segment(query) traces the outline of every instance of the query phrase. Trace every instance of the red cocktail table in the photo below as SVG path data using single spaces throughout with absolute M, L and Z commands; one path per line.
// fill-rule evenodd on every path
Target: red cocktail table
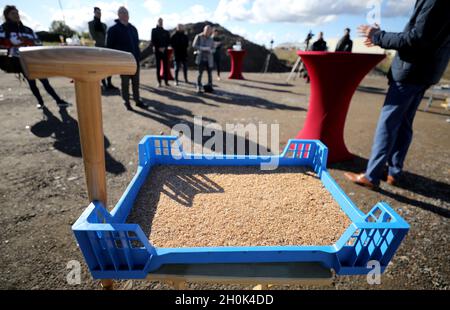
M 228 78 L 231 79 L 240 79 L 240 80 L 244 79 L 244 78 L 242 74 L 243 60 L 246 53 L 246 51 L 244 50 L 239 51 L 231 49 L 228 49 L 228 54 L 230 55 L 231 59 L 231 70 L 230 74 Z
M 168 48 L 167 50 L 168 66 L 169 71 L 168 74 L 168 80 L 173 81 L 174 79 L 171 68 L 172 66 L 172 60 L 173 50 L 172 48 Z M 160 75 L 161 79 L 164 79 L 164 65 L 162 60 L 161 59 L 161 64 Z
M 344 130 L 347 113 L 351 99 L 357 87 L 366 74 L 385 58 L 385 54 L 367 54 L 340 52 L 322 52 L 298 51 L 297 53 L 301 58 L 307 69 L 311 80 L 311 91 L 308 111 L 305 123 L 303 128 L 296 136 L 297 139 L 319 139 L 329 148 L 328 163 L 334 163 L 352 159 L 353 155 L 348 150 L 344 141 Z

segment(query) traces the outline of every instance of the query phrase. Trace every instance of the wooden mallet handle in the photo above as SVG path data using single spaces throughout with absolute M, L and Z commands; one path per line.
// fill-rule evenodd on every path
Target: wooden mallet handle
M 117 75 L 132 75 L 136 73 L 137 65 L 134 57 L 129 53 L 109 49 L 85 47 L 29 47 L 20 49 L 20 59 L 25 75 L 30 79 L 38 79 L 58 76 L 70 78 L 75 81 L 78 122 L 88 193 L 90 201 L 99 200 L 107 207 L 106 175 L 105 168 L 104 136 L 103 132 L 101 98 L 100 81 L 108 76 Z

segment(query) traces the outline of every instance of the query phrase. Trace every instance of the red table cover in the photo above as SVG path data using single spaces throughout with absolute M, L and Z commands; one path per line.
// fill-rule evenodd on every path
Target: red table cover
M 168 80 L 173 81 L 174 79 L 171 68 L 172 66 L 172 60 L 173 50 L 172 48 L 168 48 L 167 53 L 168 63 L 169 71 L 168 76 Z M 163 62 L 161 59 L 161 64 L 160 75 L 161 79 L 164 79 L 164 67 Z
M 240 80 L 244 79 L 243 74 L 242 76 L 243 61 L 246 51 L 244 50 L 239 51 L 231 49 L 228 49 L 228 54 L 230 55 L 231 59 L 231 70 L 230 74 L 228 78 L 231 79 L 240 79 Z
M 344 141 L 344 128 L 347 114 L 352 96 L 361 81 L 379 62 L 385 58 L 385 54 L 370 54 L 339 52 L 324 52 L 298 51 L 297 53 L 301 58 L 307 69 L 311 80 L 311 91 L 308 111 L 305 123 L 303 128 L 296 136 L 297 139 L 320 139 L 329 149 L 328 163 L 334 163 L 352 159 L 353 155 L 348 150 Z

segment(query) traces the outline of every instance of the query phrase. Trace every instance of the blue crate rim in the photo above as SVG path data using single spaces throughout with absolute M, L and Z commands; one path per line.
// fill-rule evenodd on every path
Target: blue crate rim
M 97 278 L 139 278 L 165 264 L 178 263 L 213 263 L 214 259 L 224 262 L 235 262 L 268 262 L 317 261 L 334 270 L 339 274 L 363 274 L 369 271 L 366 266 L 345 266 L 339 260 L 339 253 L 348 247 L 361 248 L 366 251 L 379 251 L 388 237 L 392 239 L 392 231 L 396 230 L 398 235 L 395 241 L 396 249 L 409 229 L 409 225 L 385 202 L 379 202 L 366 215 L 357 207 L 333 179 L 326 169 L 327 147 L 319 140 L 304 140 L 290 139 L 281 155 L 272 156 L 191 154 L 184 152 L 178 138 L 173 136 L 145 136 L 139 144 L 139 164 L 137 172 L 113 210 L 109 213 L 99 201 L 92 202 L 72 227 L 93 276 Z M 233 166 L 237 163 L 248 166 L 262 164 L 276 158 L 280 166 L 295 165 L 308 165 L 312 167 L 326 188 L 339 204 L 342 210 L 352 222 L 337 242 L 331 245 L 313 246 L 252 246 L 248 247 L 236 246 L 169 248 L 157 248 L 152 245 L 139 225 L 125 222 L 134 202 L 135 196 L 154 165 L 190 165 L 209 166 L 226 165 Z M 125 246 L 132 238 L 123 232 L 133 232 L 144 247 L 139 248 L 148 255 L 145 264 L 141 262 L 139 270 L 133 270 L 133 262 L 137 260 L 128 254 L 121 260 L 118 253 L 114 253 L 112 243 L 118 238 Z M 94 231 L 101 240 L 101 231 L 108 237 L 100 242 L 105 242 L 104 248 L 108 250 L 106 255 L 92 245 L 87 249 L 86 240 L 95 243 Z M 104 259 L 110 261 L 109 267 L 100 263 L 96 268 L 92 262 Z M 383 271 L 394 254 L 390 251 L 381 267 Z M 129 268 L 122 271 L 120 261 L 126 261 Z M 134 248 L 132 254 L 146 255 Z M 88 239 L 80 234 L 87 232 L 91 234 Z M 355 245 L 348 246 L 348 242 L 354 238 Z M 174 162 L 173 151 L 177 151 L 177 158 Z M 356 256 L 353 263 L 363 259 Z M 94 252 L 95 255 L 87 254 L 87 250 Z M 391 221 L 385 223 L 381 216 Z M 308 158 L 302 157 L 306 150 Z M 293 152 L 292 159 L 286 156 Z M 304 145 L 309 145 L 307 150 L 303 149 Z M 161 149 L 157 156 L 157 148 Z M 160 142 L 157 147 L 154 142 Z M 302 144 L 302 150 L 297 149 Z M 275 261 L 270 257 L 276 257 Z

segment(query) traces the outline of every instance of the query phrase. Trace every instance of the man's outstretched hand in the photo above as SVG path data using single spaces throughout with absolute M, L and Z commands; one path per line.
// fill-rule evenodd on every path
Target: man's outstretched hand
M 363 37 L 365 37 L 364 44 L 368 47 L 372 47 L 376 45 L 372 42 L 372 38 L 375 33 L 380 30 L 380 28 L 378 24 L 376 24 L 372 26 L 368 25 L 362 25 L 358 27 L 358 33 Z

